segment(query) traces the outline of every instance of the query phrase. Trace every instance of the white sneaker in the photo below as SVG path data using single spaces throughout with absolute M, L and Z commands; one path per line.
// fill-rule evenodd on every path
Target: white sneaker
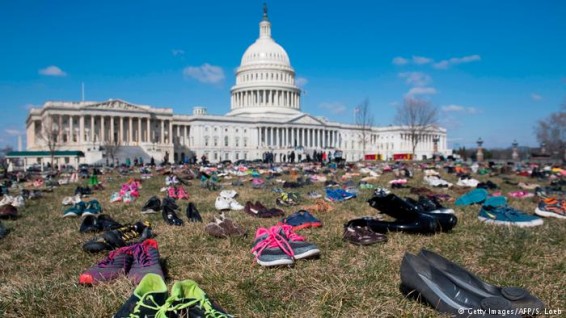
M 8 195 L 4 195 L 3 199 L 0 202 L 0 206 L 10 204 L 14 201 L 14 198 L 12 196 Z
M 238 193 L 234 190 L 224 190 L 220 192 L 220 196 L 227 199 L 231 199 L 235 197 L 237 194 Z
M 13 199 L 12 206 L 17 207 L 15 208 L 23 207 L 25 204 L 24 198 L 20 195 L 18 196 L 17 196 Z
M 72 197 L 65 197 L 62 201 L 62 205 L 73 205 L 74 203 L 74 198 Z
M 229 202 L 230 209 L 233 210 L 243 210 L 244 208 L 244 206 L 243 206 L 235 200 L 233 199 L 232 198 Z
M 227 210 L 231 208 L 230 200 L 229 202 L 227 199 L 220 196 L 219 195 L 216 199 L 215 204 L 215 208 L 218 210 Z

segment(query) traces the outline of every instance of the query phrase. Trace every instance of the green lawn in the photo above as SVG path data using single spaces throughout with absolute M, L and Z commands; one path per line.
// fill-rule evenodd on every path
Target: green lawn
M 428 317 L 437 315 L 434 309 L 404 297 L 399 290 L 399 269 L 404 252 L 416 253 L 422 248 L 430 249 L 464 266 L 488 282 L 499 285 L 524 287 L 543 300 L 549 309 L 566 309 L 566 221 L 546 218 L 543 226 L 525 229 L 487 225 L 477 221 L 478 206 L 455 208 L 459 223 L 452 232 L 428 236 L 393 233 L 385 244 L 362 247 L 350 245 L 342 240 L 342 225 L 351 218 L 377 214 L 365 201 L 371 196 L 372 190 L 362 190 L 359 198 L 334 205 L 334 211 L 316 215 L 325 223 L 322 228 L 301 230 L 300 234 L 321 248 L 321 259 L 297 261 L 292 268 L 264 268 L 256 264 L 250 251 L 256 228 L 276 224 L 276 219 L 256 219 L 242 212 L 230 212 L 229 216 L 249 230 L 248 238 L 214 239 L 204 232 L 204 225 L 215 215 L 214 202 L 217 193 L 200 188 L 195 180 L 187 189 L 205 220 L 204 224 L 188 223 L 184 212 L 188 202 L 180 202 L 185 227 L 168 226 L 159 215 L 144 216 L 140 214 L 141 205 L 164 185 L 164 177 L 160 176 L 144 181 L 140 199 L 131 204 L 109 203 L 110 196 L 126 178 L 115 175 L 101 177 L 106 189 L 91 196 L 100 200 L 106 213 L 123 224 L 147 218 L 153 224 L 161 256 L 166 264 L 167 284 L 170 288 L 175 280 L 193 279 L 212 297 L 231 313 L 241 317 Z M 67 185 L 56 189 L 41 199 L 28 202 L 17 220 L 2 220 L 3 224 L 11 230 L 10 235 L 0 241 L 0 317 L 111 317 L 136 288 L 125 277 L 113 282 L 92 287 L 78 286 L 78 277 L 82 271 L 104 258 L 105 254 L 89 254 L 81 250 L 82 243 L 93 236 L 79 233 L 80 219 L 62 219 L 62 197 L 73 194 L 75 185 Z M 277 195 L 270 189 L 255 190 L 248 185 L 237 189 L 239 202 L 243 204 L 248 200 L 261 200 L 265 205 L 274 206 Z M 510 199 L 510 205 L 530 213 L 534 212 L 536 204 L 532 199 Z M 504 194 L 516 188 L 502 182 L 501 178 L 482 176 L 480 180 L 490 180 L 501 186 Z M 385 186 L 394 176 L 385 173 L 375 184 Z M 422 173 L 418 172 L 408 185 L 422 186 Z M 320 184 L 298 189 L 301 194 L 314 190 L 323 191 Z M 393 191 L 400 196 L 410 195 L 407 189 Z M 458 179 L 453 175 L 442 175 L 453 183 Z M 535 182 L 523 177 L 513 177 L 517 181 Z M 454 190 L 438 190 L 456 196 Z M 297 209 L 286 208 L 288 215 Z

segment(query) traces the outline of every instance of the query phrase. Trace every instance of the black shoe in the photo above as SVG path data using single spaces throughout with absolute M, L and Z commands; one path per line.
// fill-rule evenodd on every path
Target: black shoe
M 170 197 L 165 197 L 162 201 L 162 202 L 161 206 L 163 210 L 167 207 L 173 210 L 175 210 L 179 209 L 179 208 L 174 199 Z
M 187 208 L 186 213 L 187 217 L 190 222 L 203 222 L 202 218 L 194 203 L 192 202 L 190 202 Z
M 80 227 L 80 233 L 96 232 L 100 232 L 102 230 L 101 229 L 97 221 L 97 219 L 95 215 L 87 215 L 83 220 Z
M 0 239 L 4 238 L 5 237 L 9 234 L 9 230 L 5 228 L 3 224 L 0 221 Z
M 152 196 L 144 205 L 142 208 L 141 213 L 144 214 L 151 214 L 159 212 L 161 209 L 161 202 L 159 198 L 155 196 Z
M 371 207 L 372 207 L 383 213 L 387 214 L 397 219 L 404 220 L 410 220 L 416 218 L 422 210 L 421 208 L 402 199 L 392 193 L 384 195 L 376 195 L 367 201 Z
M 444 232 L 449 231 L 456 226 L 457 222 L 457 218 L 453 210 L 444 207 L 435 199 L 430 199 L 420 196 L 418 202 L 410 198 L 406 198 L 406 201 L 409 203 L 419 207 L 421 209 L 418 213 L 422 214 L 426 214 L 431 216 L 435 218 L 437 222 L 437 231 L 442 231 Z
M 461 317 L 498 317 L 501 315 L 492 315 L 488 312 L 480 312 L 479 309 L 484 310 L 505 310 L 505 313 L 510 313 L 505 317 L 522 317 L 519 315 L 513 315 L 514 311 L 510 302 L 502 297 L 493 297 L 490 295 L 479 295 L 471 292 L 467 289 L 455 283 L 423 258 L 407 253 L 406 253 L 402 261 L 400 272 L 401 282 L 401 289 L 408 296 L 419 296 L 437 310 L 442 313 L 447 313 Z
M 423 249 L 417 256 L 427 261 L 431 266 L 440 271 L 458 286 L 464 287 L 468 290 L 484 297 L 501 297 L 507 299 L 513 307 L 518 309 L 524 313 L 542 313 L 544 310 L 544 305 L 541 300 L 531 294 L 525 289 L 517 287 L 500 287 L 489 284 L 483 281 L 478 277 L 460 266 L 433 252 Z
M 97 220 L 99 226 L 102 231 L 108 231 L 117 229 L 123 227 L 123 225 L 114 220 L 109 216 L 105 214 L 100 214 L 102 215 L 98 215 Z
M 436 218 L 424 214 L 412 220 L 398 220 L 390 222 L 386 221 L 382 221 L 371 217 L 365 217 L 351 220 L 346 224 L 353 226 L 367 227 L 373 231 L 378 233 L 399 232 L 403 232 L 413 234 L 434 234 L 438 229 Z
M 146 222 L 139 222 L 123 226 L 117 229 L 104 232 L 103 234 L 88 241 L 82 246 L 85 251 L 96 253 L 105 250 L 111 250 L 128 245 L 129 244 L 140 242 L 148 238 L 151 238 L 152 233 L 151 230 L 151 226 L 149 222 L 145 221 Z
M 173 209 L 168 206 L 164 206 L 163 208 L 162 215 L 164 219 L 169 225 L 182 226 L 184 223 L 177 215 L 174 209 Z

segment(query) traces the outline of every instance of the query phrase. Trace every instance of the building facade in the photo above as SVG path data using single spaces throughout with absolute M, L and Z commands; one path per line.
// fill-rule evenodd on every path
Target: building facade
M 129 103 L 121 100 L 111 100 L 100 102 L 62 102 L 48 101 L 40 108 L 31 109 L 26 122 L 28 151 L 44 151 L 56 144 L 57 150 L 83 151 L 85 155 L 81 160 L 88 164 L 139 159 L 146 161 L 153 157 L 157 162 L 166 159 L 177 162 L 205 155 L 210 162 L 262 159 L 266 152 L 273 153 L 275 162 L 281 161 L 292 152 L 303 155 L 303 159 L 314 151 L 333 152 L 339 148 L 347 161 L 362 160 L 366 154 L 378 155 L 383 159 L 393 159 L 396 154 L 412 153 L 412 149 L 407 130 L 400 126 L 372 127 L 365 130 L 358 126 L 331 121 L 301 112 L 301 91 L 295 81 L 295 73 L 287 53 L 271 36 L 271 25 L 265 8 L 263 18 L 259 25 L 259 37 L 245 52 L 236 73 L 236 81 L 231 90 L 230 111 L 225 115 L 209 115 L 205 107 L 195 106 L 191 114 L 175 114 L 171 108 L 160 108 Z M 418 159 L 429 157 L 434 153 L 447 154 L 446 130 L 440 127 L 432 129 L 419 143 L 415 153 Z M 64 160 L 54 164 L 75 164 Z

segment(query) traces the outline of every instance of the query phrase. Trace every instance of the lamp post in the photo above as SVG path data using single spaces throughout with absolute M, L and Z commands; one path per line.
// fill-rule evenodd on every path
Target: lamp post
M 478 162 L 482 162 L 484 158 L 483 154 L 483 150 L 482 145 L 483 145 L 483 141 L 480 136 L 476 142 L 478 147 L 477 149 L 476 158 Z
M 518 143 L 515 139 L 512 144 L 512 160 L 517 161 L 519 160 L 518 147 Z

